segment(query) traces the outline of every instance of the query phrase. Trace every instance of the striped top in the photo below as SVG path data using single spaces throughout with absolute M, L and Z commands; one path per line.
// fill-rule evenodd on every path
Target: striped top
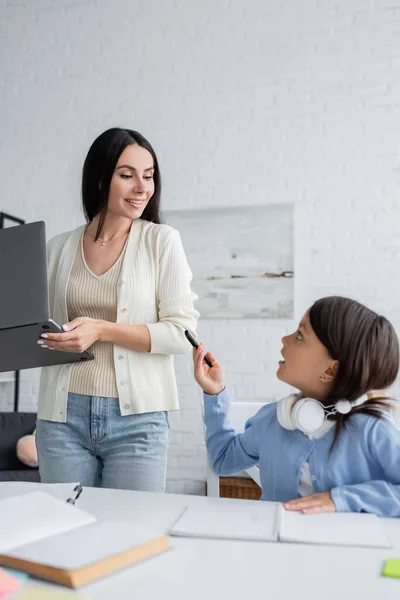
M 67 300 L 68 320 L 70 321 L 78 317 L 88 317 L 116 323 L 117 313 L 117 286 L 126 247 L 126 243 L 117 260 L 110 269 L 101 275 L 96 275 L 89 269 L 84 256 L 82 234 L 76 253 L 67 286 Z M 69 392 L 86 395 L 108 397 L 118 397 L 114 364 L 113 345 L 109 343 L 96 341 L 89 349 L 94 354 L 95 360 L 74 363 L 71 368 Z

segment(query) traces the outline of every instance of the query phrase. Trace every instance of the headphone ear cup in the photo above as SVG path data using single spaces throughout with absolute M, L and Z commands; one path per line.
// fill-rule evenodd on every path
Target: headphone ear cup
M 351 402 L 347 400 L 340 400 L 335 404 L 335 408 L 338 413 L 343 415 L 347 414 L 351 412 L 353 406 Z
M 284 429 L 291 430 L 297 429 L 293 422 L 292 417 L 292 409 L 293 405 L 297 399 L 299 395 L 293 394 L 284 398 L 277 403 L 277 418 L 279 423 Z
M 321 403 L 311 398 L 303 398 L 294 404 L 292 411 L 292 420 L 296 428 L 307 435 L 311 434 L 319 429 L 324 423 L 326 415 L 325 410 Z

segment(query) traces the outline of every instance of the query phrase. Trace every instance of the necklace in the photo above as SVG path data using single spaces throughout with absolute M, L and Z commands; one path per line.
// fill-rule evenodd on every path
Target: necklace
M 114 236 L 107 240 L 103 240 L 99 239 L 95 240 L 95 236 L 94 236 L 88 232 L 85 232 L 94 240 L 95 244 L 97 241 L 102 246 L 104 246 L 113 240 L 121 238 L 121 237 L 129 235 L 129 232 L 125 232 L 121 235 L 118 235 Z

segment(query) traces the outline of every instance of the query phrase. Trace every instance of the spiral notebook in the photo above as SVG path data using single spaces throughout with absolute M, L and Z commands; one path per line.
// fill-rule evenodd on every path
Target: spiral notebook
M 277 542 L 290 542 L 314 544 L 377 547 L 392 547 L 381 521 L 376 515 L 361 513 L 331 513 L 307 515 L 297 512 L 285 511 L 282 505 L 276 503 L 233 500 L 229 502 L 213 502 L 200 506 L 189 506 L 170 530 L 170 535 L 175 536 Z
M 77 497 L 82 492 L 80 486 L 75 486 L 67 500 L 61 500 L 43 492 L 36 491 L 0 500 L 0 565 L 14 569 L 73 588 L 80 586 L 163 551 L 170 547 L 167 536 L 154 537 L 129 522 L 98 522 L 94 516 L 76 506 Z

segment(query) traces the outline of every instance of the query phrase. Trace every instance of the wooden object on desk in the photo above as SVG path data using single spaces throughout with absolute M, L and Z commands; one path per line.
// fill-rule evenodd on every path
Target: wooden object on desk
M 168 548 L 169 542 L 164 530 L 139 527 L 129 521 L 97 521 L 93 515 L 70 503 L 70 496 L 67 502 L 40 491 L 5 498 L 0 501 L 0 565 L 11 568 L 69 587 L 78 587 L 152 556 Z M 77 488 L 71 484 L 71 491 L 75 492 Z
M 33 543 L 17 547 L 6 553 L 0 555 L 0 565 L 18 570 L 42 579 L 50 581 L 72 588 L 77 588 L 160 553 L 169 548 L 169 541 L 167 535 L 152 536 L 128 523 L 107 521 L 109 522 L 97 522 L 57 535 L 42 539 Z

